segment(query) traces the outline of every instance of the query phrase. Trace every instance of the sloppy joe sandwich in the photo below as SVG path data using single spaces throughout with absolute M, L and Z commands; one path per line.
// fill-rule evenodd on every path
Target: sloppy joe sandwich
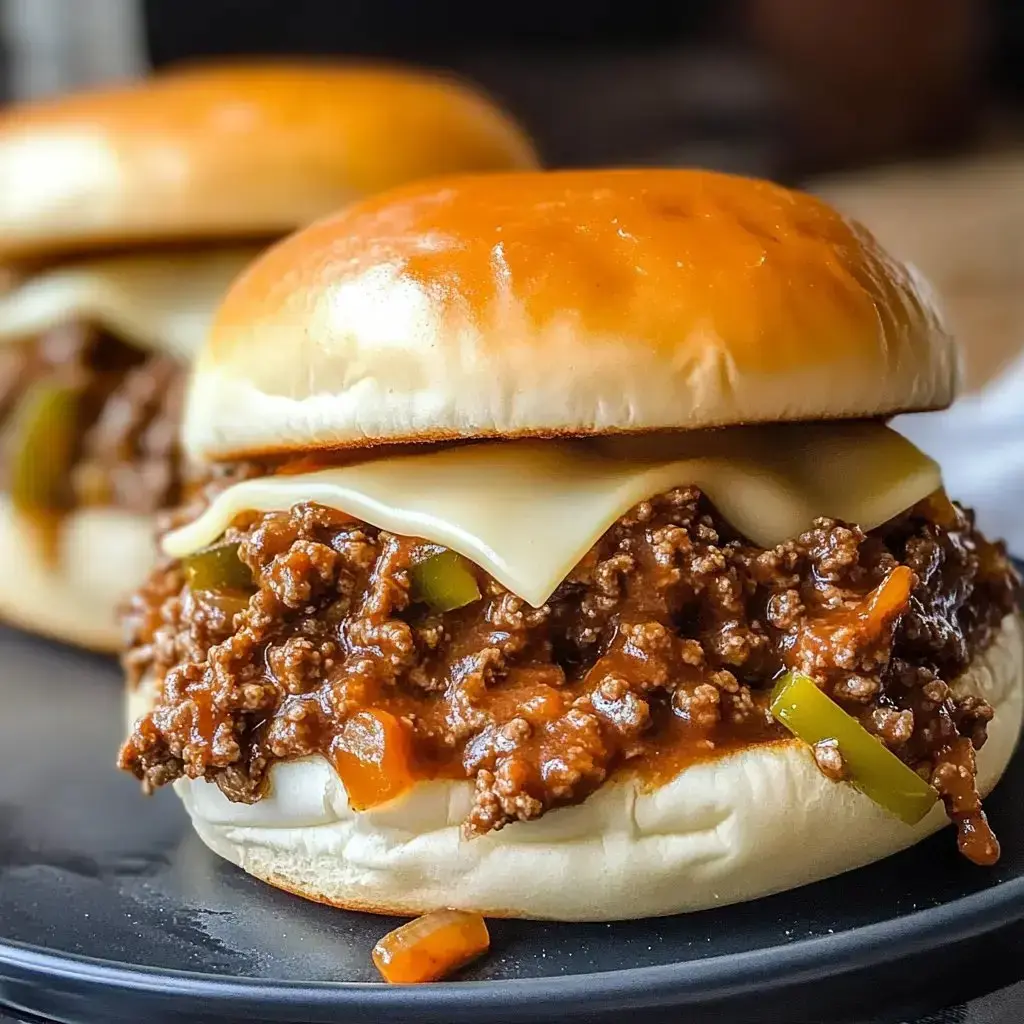
M 184 369 L 227 285 L 266 243 L 352 200 L 424 175 L 534 166 L 534 155 L 524 134 L 490 102 L 464 87 L 406 71 L 324 65 L 272 64 L 199 68 L 162 75 L 135 85 L 10 108 L 0 116 L 0 260 L 10 269 L 9 284 L 0 295 L 0 423 L 3 435 L 0 488 L 0 617 L 28 628 L 93 647 L 116 649 L 120 639 L 115 606 L 152 569 L 154 514 L 179 502 L 185 470 L 177 441 Z
M 980 804 L 1010 760 L 1022 722 L 1022 649 L 1015 576 L 1003 546 L 978 534 L 971 515 L 946 497 L 937 465 L 885 425 L 891 414 L 945 407 L 954 395 L 958 354 L 926 287 L 858 227 L 817 199 L 759 181 L 691 170 L 508 173 L 420 184 L 363 202 L 288 239 L 263 256 L 230 288 L 194 370 L 183 428 L 188 453 L 222 474 L 184 506 L 161 541 L 166 559 L 135 596 L 128 616 L 131 729 L 119 759 L 150 790 L 173 781 L 201 838 L 216 852 L 276 886 L 341 907 L 402 914 L 442 908 L 581 921 L 668 914 L 753 898 L 860 866 L 914 843 L 952 819 L 965 857 L 991 865 L 1000 851 Z

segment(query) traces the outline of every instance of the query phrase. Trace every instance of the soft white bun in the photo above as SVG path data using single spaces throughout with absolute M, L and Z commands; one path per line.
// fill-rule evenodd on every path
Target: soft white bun
M 184 427 L 187 448 L 201 459 L 222 459 L 275 452 L 467 438 L 564 435 L 700 428 L 763 422 L 872 417 L 946 406 L 954 394 L 958 357 L 926 287 L 861 228 L 814 198 L 764 182 L 701 171 L 673 170 L 605 170 L 485 175 L 418 184 L 360 203 L 293 236 L 262 256 L 229 290 L 198 361 Z
M 536 157 L 527 137 L 503 111 L 468 87 L 427 74 L 386 67 L 336 65 L 322 62 L 277 62 L 198 67 L 158 75 L 137 83 L 8 107 L 0 117 L 0 257 L 10 259 L 141 243 L 280 235 L 364 195 L 430 175 L 536 166 Z
M 323 758 L 311 758 L 274 765 L 269 796 L 253 805 L 231 804 L 215 785 L 184 779 L 175 784 L 203 841 L 217 853 L 271 884 L 340 907 L 384 913 L 414 914 L 445 906 L 498 915 L 568 920 L 606 920 L 665 915 L 747 900 L 828 877 L 879 859 L 916 842 L 948 821 L 940 804 L 916 828 L 903 825 L 849 785 L 830 782 L 818 771 L 807 747 L 791 741 L 753 749 L 690 768 L 654 792 L 640 791 L 632 780 L 606 785 L 579 806 L 555 810 L 535 822 L 513 824 L 499 833 L 466 842 L 458 828 L 473 798 L 470 782 L 424 782 L 402 797 L 368 813 L 350 810 L 341 781 Z M 1005 772 L 1021 728 L 1024 662 L 1020 619 L 1009 616 L 993 644 L 956 683 L 957 690 L 986 697 L 997 711 L 978 759 L 980 789 L 987 794 Z M 146 710 L 145 687 L 131 696 L 132 717 Z
M 122 340 L 148 350 L 163 352 L 187 362 L 201 346 L 216 308 L 232 280 L 261 250 L 253 245 L 196 249 L 146 250 L 66 263 L 26 277 L 0 293 L 0 344 L 23 342 L 67 322 L 85 322 L 105 328 Z
M 52 551 L 33 526 L 15 512 L 8 498 L 0 494 L 0 620 L 83 647 L 113 652 L 122 648 L 122 638 L 117 611 L 123 599 L 145 579 L 155 563 L 154 522 L 148 517 L 108 508 L 83 509 L 67 515 L 59 525 Z

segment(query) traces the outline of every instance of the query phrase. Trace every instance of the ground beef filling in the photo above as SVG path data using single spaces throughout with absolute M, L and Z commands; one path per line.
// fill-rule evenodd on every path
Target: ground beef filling
M 61 513 L 83 506 L 112 506 L 146 514 L 179 502 L 181 495 L 181 458 L 177 440 L 185 377 L 183 367 L 168 356 L 145 352 L 87 324 L 75 322 L 52 329 L 31 342 L 0 347 L 0 454 L 0 483 L 10 492 L 12 460 L 17 457 L 16 446 L 26 442 L 18 433 L 19 413 L 40 389 L 59 389 L 68 395 L 69 421 L 49 428 L 69 431 L 70 444 L 46 443 L 47 451 L 66 451 L 69 465 L 51 465 L 53 480 L 44 512 Z
M 126 661 L 132 681 L 157 680 L 156 708 L 137 723 L 119 759 L 151 789 L 183 775 L 214 781 L 232 801 L 257 801 L 272 762 L 319 752 L 334 762 L 352 794 L 369 805 L 415 779 L 442 776 L 474 779 L 476 799 L 464 831 L 475 836 L 583 799 L 616 772 L 635 771 L 655 785 L 686 765 L 747 744 L 778 742 L 784 735 L 765 710 L 773 681 L 788 667 L 807 673 L 890 749 L 935 785 L 961 829 L 964 852 L 979 861 L 998 855 L 974 786 L 974 751 L 982 746 L 993 710 L 980 700 L 954 697 L 949 686 L 1014 606 L 1016 579 L 1003 549 L 980 538 L 969 514 L 936 497 L 866 536 L 857 527 L 823 519 L 794 541 L 766 551 L 735 537 L 696 488 L 679 488 L 637 505 L 605 534 L 542 608 L 533 608 L 479 571 L 480 601 L 441 615 L 410 601 L 409 569 L 423 554 L 424 542 L 395 536 L 313 503 L 286 512 L 241 516 L 228 533 L 258 585 L 252 597 L 189 590 L 176 563 L 159 569 L 133 601 L 128 619 L 133 639 Z M 353 738 L 368 731 L 390 745 L 384 782 L 354 775 Z M 878 613 L 880 589 L 899 565 L 907 587 L 896 605 Z M 838 780 L 845 774 L 839 750 L 821 743 L 814 753 L 822 771 Z

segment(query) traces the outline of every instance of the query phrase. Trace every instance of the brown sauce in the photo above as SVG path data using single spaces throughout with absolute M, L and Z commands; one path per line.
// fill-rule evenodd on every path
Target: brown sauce
M 681 488 L 640 504 L 611 528 L 541 609 L 533 609 L 477 569 L 481 599 L 443 615 L 411 601 L 409 575 L 423 542 L 390 535 L 318 505 L 298 505 L 289 512 L 242 515 L 228 534 L 258 585 L 245 610 L 237 614 L 209 592 L 190 593 L 175 565 L 162 568 L 136 597 L 129 620 L 135 640 L 125 662 L 134 678 L 153 672 L 163 692 L 122 748 L 120 763 L 153 787 L 183 775 L 215 781 L 231 800 L 257 801 L 273 761 L 321 752 L 334 763 L 357 805 L 371 806 L 423 778 L 470 778 L 477 797 L 464 829 L 473 836 L 584 798 L 611 778 L 632 774 L 654 787 L 690 765 L 784 737 L 766 711 L 771 685 L 786 668 L 805 672 L 915 770 L 930 772 L 955 749 L 959 759 L 944 792 L 969 856 L 984 857 L 979 801 L 972 802 L 973 766 L 966 754 L 983 742 L 988 706 L 954 697 L 947 688 L 1013 606 L 1016 581 L 1003 550 L 983 540 L 962 512 L 948 525 L 935 522 L 927 504 L 870 535 L 826 519 L 792 542 L 766 552 L 735 537 L 697 490 Z

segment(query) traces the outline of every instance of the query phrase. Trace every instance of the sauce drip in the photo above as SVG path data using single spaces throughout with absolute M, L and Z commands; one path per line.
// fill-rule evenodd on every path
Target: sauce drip
M 959 737 L 941 757 L 934 772 L 932 782 L 941 795 L 950 818 L 957 827 L 959 851 L 968 859 L 981 866 L 993 866 L 1000 858 L 1000 846 L 984 812 L 977 788 L 975 751 L 968 737 Z

